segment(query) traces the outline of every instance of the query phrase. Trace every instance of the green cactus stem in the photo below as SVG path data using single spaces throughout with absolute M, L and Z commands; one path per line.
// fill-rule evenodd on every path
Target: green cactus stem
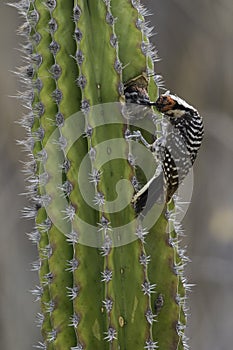
M 30 235 L 30 239 L 37 245 L 39 257 L 33 268 L 38 271 L 40 283 L 33 291 L 42 306 L 37 318 L 41 328 L 42 340 L 35 346 L 40 349 L 63 350 L 99 350 L 186 349 L 186 340 L 184 334 L 185 315 L 184 310 L 186 281 L 183 275 L 184 260 L 178 245 L 179 228 L 170 226 L 177 226 L 173 214 L 174 208 L 163 207 L 160 217 L 148 228 L 140 218 L 136 218 L 134 210 L 130 202 L 134 193 L 145 179 L 142 171 L 138 169 L 138 162 L 144 166 L 152 176 L 154 168 L 133 155 L 138 145 L 126 137 L 131 131 L 140 128 L 152 140 L 150 128 L 154 127 L 153 120 L 146 118 L 132 125 L 125 103 L 124 84 L 143 84 L 151 99 L 155 100 L 158 94 L 158 77 L 154 72 L 154 64 L 157 58 L 155 50 L 149 40 L 151 31 L 145 19 L 148 13 L 138 0 L 21 0 L 15 5 L 26 20 L 20 31 L 26 38 L 24 48 L 28 65 L 19 71 L 26 88 L 24 99 L 29 112 L 22 120 L 27 132 L 27 138 L 23 143 L 31 156 L 25 167 L 32 206 L 24 215 L 35 219 L 35 229 Z

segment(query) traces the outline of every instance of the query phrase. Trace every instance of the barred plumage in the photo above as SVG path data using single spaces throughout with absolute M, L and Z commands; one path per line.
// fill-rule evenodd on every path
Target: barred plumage
M 171 95 L 170 92 L 160 95 L 156 102 L 150 102 L 148 94 L 142 102 L 143 97 L 140 89 L 138 92 L 138 100 L 136 96 L 137 87 L 132 91 L 127 90 L 126 101 L 149 106 L 155 106 L 157 110 L 163 114 L 168 123 L 165 135 L 155 141 L 154 145 L 150 145 L 151 150 L 155 152 L 157 156 L 160 160 L 162 165 L 162 172 L 158 175 L 153 177 L 133 198 L 133 202 L 136 212 L 139 213 L 143 210 L 144 215 L 164 193 L 164 199 L 169 202 L 181 183 L 187 175 L 195 160 L 202 141 L 204 130 L 203 121 L 197 110 L 175 95 Z M 146 94 L 144 89 L 143 94 Z M 141 138 L 143 143 L 143 136 Z

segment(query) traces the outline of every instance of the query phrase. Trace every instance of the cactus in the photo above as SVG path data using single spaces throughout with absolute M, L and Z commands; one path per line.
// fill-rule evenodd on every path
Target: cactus
M 149 40 L 151 30 L 144 19 L 148 13 L 138 0 L 65 0 L 21 0 L 15 5 L 26 20 L 19 32 L 27 38 L 23 48 L 26 54 L 27 66 L 18 71 L 26 87 L 23 97 L 29 113 L 21 119 L 28 135 L 23 144 L 31 156 L 24 169 L 27 175 L 28 191 L 32 204 L 24 213 L 26 217 L 35 218 L 35 229 L 28 237 L 37 245 L 39 257 L 32 267 L 38 271 L 40 283 L 32 292 L 40 302 L 41 310 L 37 318 L 44 339 L 37 344 L 36 348 L 52 350 L 135 349 L 186 349 L 186 340 L 184 335 L 185 313 L 185 291 L 186 281 L 183 275 L 184 258 L 178 246 L 178 234 L 180 230 L 174 218 L 174 206 L 162 208 L 160 216 L 148 231 L 139 218 L 135 220 L 135 214 L 130 201 L 143 175 L 136 167 L 137 163 L 133 155 L 136 145 L 126 137 L 128 130 L 135 128 L 126 117 L 127 111 L 124 102 L 124 84 L 133 79 L 142 79 L 151 98 L 155 99 L 158 92 L 157 76 L 154 72 L 154 66 L 157 56 Z M 139 127 L 146 128 L 143 120 Z

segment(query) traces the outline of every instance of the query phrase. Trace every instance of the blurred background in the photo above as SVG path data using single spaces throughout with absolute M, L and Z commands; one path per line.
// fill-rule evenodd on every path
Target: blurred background
M 157 33 L 152 40 L 159 52 L 160 61 L 156 66 L 156 72 L 162 74 L 165 83 L 165 87 L 197 107 L 205 121 L 205 139 L 194 170 L 194 188 L 192 202 L 183 221 L 186 237 L 183 243 L 188 245 L 188 254 L 192 261 L 186 270 L 189 281 L 196 284 L 189 298 L 190 314 L 187 331 L 191 350 L 232 350 L 233 338 L 233 151 L 233 9 L 233 0 L 144 0 L 145 5 L 150 9 L 152 14 L 149 18 Z M 20 87 L 16 77 L 10 72 L 22 64 L 19 50 L 19 42 L 22 38 L 16 36 L 16 30 L 21 21 L 14 9 L 0 2 L 0 105 L 2 126 L 0 130 L 1 189 L 0 194 L 1 205 L 0 210 L 1 229 L 0 236 L 0 348 L 6 350 L 30 350 L 39 338 L 39 331 L 33 322 L 38 308 L 29 292 L 37 282 L 36 274 L 30 272 L 30 262 L 35 261 L 37 256 L 36 249 L 30 243 L 25 234 L 32 229 L 31 223 L 20 219 L 20 211 L 26 203 L 25 197 L 18 195 L 24 191 L 24 182 L 19 159 L 24 161 L 24 155 L 14 140 L 24 138 L 24 131 L 14 122 L 22 116 L 23 110 L 18 100 L 8 97 L 16 94 Z

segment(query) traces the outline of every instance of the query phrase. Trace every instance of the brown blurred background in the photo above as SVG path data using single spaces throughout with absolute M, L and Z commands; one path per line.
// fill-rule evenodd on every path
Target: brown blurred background
M 161 60 L 156 66 L 157 72 L 163 75 L 166 87 L 198 108 L 205 118 L 205 140 L 194 170 L 195 183 L 192 201 L 183 223 L 187 236 L 183 243 L 188 245 L 188 254 L 192 260 L 187 269 L 189 281 L 196 284 L 189 300 L 191 316 L 189 320 L 187 334 L 190 338 L 190 346 L 192 350 L 232 350 L 233 337 L 233 180 L 233 38 L 233 0 L 144 0 L 153 15 L 149 18 L 157 33 L 152 39 L 158 49 Z M 19 161 L 24 159 L 24 155 L 14 141 L 23 137 L 23 130 L 13 122 L 19 119 L 23 112 L 19 101 L 8 97 L 15 94 L 20 87 L 15 76 L 9 72 L 22 63 L 18 49 L 21 38 L 16 36 L 16 29 L 21 21 L 15 10 L 8 7 L 0 2 L 0 105 L 2 126 L 0 130 L 1 188 L 0 196 L 1 204 L 0 214 L 1 220 L 0 247 L 0 348 L 6 350 L 30 350 L 39 338 L 39 332 L 34 323 L 34 318 L 38 305 L 33 302 L 33 298 L 29 292 L 37 282 L 36 273 L 30 273 L 30 262 L 37 259 L 36 249 L 27 240 L 25 233 L 31 230 L 31 223 L 20 219 L 20 210 L 26 203 L 25 197 L 18 195 L 24 191 L 24 182 Z

